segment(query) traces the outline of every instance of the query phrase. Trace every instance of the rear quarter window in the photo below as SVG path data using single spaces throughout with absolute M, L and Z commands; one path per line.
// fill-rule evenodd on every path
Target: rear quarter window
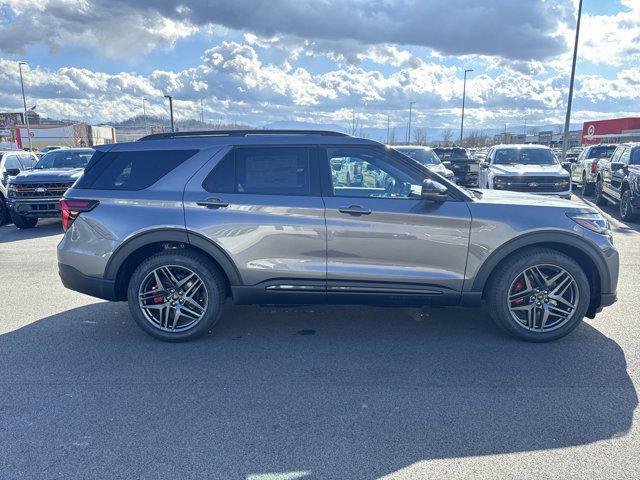
M 186 160 L 196 154 L 199 150 L 152 150 L 150 151 L 113 152 L 96 152 L 89 163 L 85 172 L 74 188 L 82 189 L 121 190 L 141 190 L 149 187 Z

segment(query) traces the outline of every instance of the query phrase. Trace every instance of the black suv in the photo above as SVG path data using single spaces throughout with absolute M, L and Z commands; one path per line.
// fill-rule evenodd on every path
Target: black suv
M 620 214 L 623 220 L 629 221 L 636 220 L 640 213 L 640 143 L 631 143 L 618 146 L 610 159 L 599 159 L 596 185 L 595 200 L 598 205 L 603 205 L 610 201 L 619 204 Z
M 458 147 L 437 147 L 432 150 L 440 159 L 446 167 L 454 172 L 456 183 L 463 186 L 470 187 L 478 187 L 478 181 L 479 162 L 469 156 L 466 149 Z
M 76 148 L 74 149 L 55 149 L 44 155 L 35 165 L 32 170 L 23 172 L 12 178 L 8 186 L 8 206 L 13 223 L 19 228 L 33 228 L 37 223 L 39 218 L 60 217 L 60 206 L 59 201 L 65 193 L 83 173 L 84 169 L 94 152 L 92 148 Z

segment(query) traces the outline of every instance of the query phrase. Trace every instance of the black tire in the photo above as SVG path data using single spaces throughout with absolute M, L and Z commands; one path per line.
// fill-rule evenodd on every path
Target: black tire
M 135 270 L 129 282 L 128 289 L 128 300 L 129 308 L 134 319 L 140 328 L 151 336 L 164 341 L 173 342 L 182 342 L 192 340 L 204 335 L 214 327 L 218 320 L 226 297 L 225 281 L 221 272 L 204 256 L 195 252 L 168 250 L 154 255 L 143 261 Z M 168 265 L 185 267 L 198 275 L 203 282 L 208 298 L 208 305 L 201 319 L 192 328 L 179 332 L 169 332 L 162 330 L 146 318 L 138 301 L 141 284 L 148 275 L 156 269 Z
M 603 191 L 602 179 L 598 179 L 596 183 L 595 190 L 595 197 L 594 201 L 598 206 L 602 206 L 607 205 L 608 201 L 604 196 Z
M 619 206 L 621 218 L 626 221 L 634 221 L 638 219 L 638 214 L 633 211 L 632 204 L 631 202 L 632 198 L 631 191 L 627 189 L 623 192 Z
M 27 229 L 34 228 L 38 222 L 38 218 L 27 217 L 11 212 L 10 215 L 12 221 L 17 228 L 22 229 Z
M 594 190 L 594 186 L 593 183 L 589 183 L 586 178 L 586 174 L 583 174 L 582 179 L 581 189 L 582 195 L 586 196 L 590 196 L 593 195 Z
M 1 195 L 0 196 L 0 226 L 8 222 L 9 218 L 10 218 L 8 210 Z
M 508 333 L 522 340 L 533 342 L 546 342 L 558 339 L 568 334 L 578 326 L 587 312 L 590 302 L 590 286 L 586 275 L 582 268 L 573 259 L 562 253 L 551 249 L 539 248 L 532 248 L 513 254 L 501 263 L 493 273 L 485 293 L 489 313 L 495 322 Z M 547 331 L 531 331 L 514 319 L 508 305 L 508 297 L 511 286 L 524 270 L 535 265 L 552 265 L 562 268 L 574 278 L 578 289 L 579 296 L 577 306 L 570 318 L 555 330 Z

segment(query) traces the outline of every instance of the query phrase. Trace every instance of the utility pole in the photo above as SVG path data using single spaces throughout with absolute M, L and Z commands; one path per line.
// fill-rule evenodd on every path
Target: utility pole
M 388 113 L 387 118 L 387 133 L 386 144 L 388 145 L 390 141 L 390 116 Z
M 563 138 L 562 155 L 562 162 L 566 161 L 566 153 L 568 145 L 568 134 L 570 126 L 570 122 L 572 105 L 572 101 L 574 85 L 575 74 L 580 27 L 582 8 L 583 0 L 579 1 L 576 29 L 574 48 L 570 81 L 569 92 Z
M 146 102 L 146 98 L 143 97 L 142 99 L 143 115 L 143 120 L 144 124 L 145 134 L 148 134 L 148 127 L 146 111 L 146 107 L 145 102 Z
M 201 113 L 201 123 L 205 124 L 204 123 L 204 112 L 203 99 L 200 99 Z
M 408 125 L 406 143 L 410 145 L 411 139 L 411 133 L 412 113 L 412 106 L 417 102 L 411 101 L 409 103 L 409 114 Z
M 465 69 L 464 72 L 463 90 L 462 105 L 461 125 L 460 134 L 460 145 L 462 146 L 463 139 L 464 121 L 465 108 L 466 92 L 466 85 L 467 73 L 469 72 L 473 72 L 473 69 Z
M 169 100 L 170 113 L 171 131 L 172 133 L 175 132 L 174 123 L 173 104 L 172 101 L 172 96 L 168 95 L 164 95 L 164 98 L 168 98 Z
M 29 146 L 29 150 L 31 151 L 33 150 L 31 136 L 30 127 L 27 110 L 26 103 L 26 99 L 25 95 L 23 77 L 22 72 L 22 68 L 21 70 L 22 65 L 27 65 L 25 62 L 19 61 L 19 69 L 21 86 L 25 119 L 27 130 Z

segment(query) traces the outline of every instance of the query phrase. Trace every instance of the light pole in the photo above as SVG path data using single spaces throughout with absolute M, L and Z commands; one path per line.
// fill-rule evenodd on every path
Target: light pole
M 460 136 L 460 144 L 461 146 L 463 141 L 464 119 L 465 108 L 466 90 L 466 85 L 467 73 L 469 72 L 473 72 L 473 69 L 465 69 L 464 72 L 463 90 L 462 107 L 461 123 Z
M 411 101 L 409 103 L 409 114 L 408 125 L 406 143 L 410 145 L 411 139 L 411 132 L 412 112 L 412 106 L 417 102 Z
M 164 98 L 168 98 L 169 100 L 170 113 L 171 131 L 172 133 L 175 132 L 174 125 L 173 106 L 172 101 L 172 96 L 168 95 L 164 95 Z
M 146 103 L 146 98 L 143 97 L 142 100 L 143 114 L 143 118 L 145 130 L 145 134 L 148 134 L 148 128 L 147 119 L 145 101 Z
M 29 150 L 32 151 L 32 145 L 30 128 L 28 116 L 27 111 L 25 94 L 24 87 L 23 77 L 22 72 L 22 68 L 21 70 L 22 65 L 27 65 L 25 62 L 19 61 L 19 70 L 21 86 L 23 103 L 25 120 L 26 124 L 29 144 Z
M 386 143 L 388 146 L 390 139 L 390 116 L 388 113 L 387 118 L 387 138 Z
M 563 138 L 562 157 L 562 162 L 566 161 L 566 154 L 568 143 L 568 132 L 569 132 L 573 93 L 578 46 L 581 16 L 583 0 L 580 0 L 579 3 L 575 39 L 572 66 L 570 81 L 569 92 Z

